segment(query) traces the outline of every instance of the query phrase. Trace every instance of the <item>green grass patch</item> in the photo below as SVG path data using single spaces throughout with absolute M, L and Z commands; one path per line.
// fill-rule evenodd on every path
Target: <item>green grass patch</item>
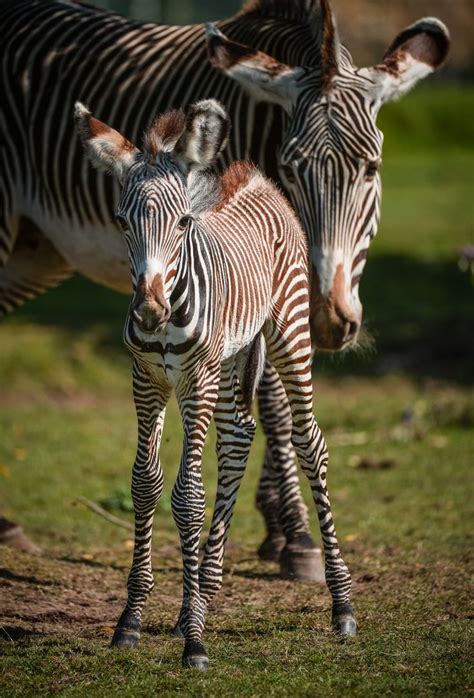
M 135 422 L 130 403 L 19 405 L 11 404 L 0 410 L 2 484 L 1 511 L 20 521 L 49 554 L 41 559 L 0 551 L 0 578 L 6 598 L 0 623 L 8 634 L 0 642 L 3 671 L 0 685 L 5 695 L 59 694 L 64 695 L 174 694 L 183 691 L 190 695 L 313 695 L 316 690 L 329 695 L 465 695 L 469 685 L 469 636 L 468 556 L 472 526 L 471 496 L 468 486 L 472 461 L 472 427 L 462 419 L 474 408 L 471 394 L 458 388 L 421 389 L 406 380 L 387 378 L 377 380 L 351 379 L 336 387 L 324 384 L 320 390 L 317 412 L 331 451 L 329 483 L 341 545 L 354 577 L 354 602 L 360 625 L 360 637 L 342 646 L 332 636 L 329 623 L 330 601 L 326 588 L 277 579 L 277 566 L 257 562 L 255 551 L 263 536 L 263 525 L 253 503 L 263 450 L 263 434 L 258 433 L 232 525 L 224 585 L 210 613 L 206 638 L 213 667 L 206 678 L 180 670 L 181 643 L 169 637 L 180 600 L 180 560 L 177 535 L 169 508 L 169 496 L 176 472 L 181 443 L 175 403 L 171 404 L 163 441 L 162 458 L 166 474 L 165 495 L 156 515 L 154 560 L 156 588 L 145 611 L 142 645 L 136 652 L 122 654 L 108 651 L 109 633 L 124 599 L 127 568 L 130 561 L 130 533 L 113 526 L 75 502 L 77 495 L 99 501 L 127 484 L 134 452 Z M 204 458 L 208 526 L 215 487 L 215 462 L 211 437 Z M 390 459 L 393 467 L 385 470 L 355 468 L 357 458 Z M 440 411 L 449 409 L 453 419 L 440 422 Z M 408 426 L 402 417 L 410 406 L 414 415 Z M 130 513 L 119 513 L 124 520 L 131 520 Z

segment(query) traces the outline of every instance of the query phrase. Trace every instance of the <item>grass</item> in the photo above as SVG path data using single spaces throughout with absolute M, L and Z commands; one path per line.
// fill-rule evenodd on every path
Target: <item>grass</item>
M 402 378 L 347 379 L 338 387 L 323 383 L 318 411 L 331 448 L 330 485 L 340 540 L 355 580 L 354 601 L 360 625 L 360 638 L 341 646 L 329 632 L 329 596 L 325 588 L 277 580 L 277 566 L 257 562 L 254 552 L 264 533 L 252 502 L 264 443 L 259 433 L 233 522 L 224 586 L 209 617 L 206 636 L 213 667 L 205 679 L 179 670 L 181 645 L 168 635 L 178 610 L 180 587 L 178 540 L 169 511 L 169 495 L 179 455 L 175 407 L 171 408 L 163 446 L 167 495 L 159 509 L 156 524 L 155 590 L 146 609 L 143 642 L 138 652 L 120 656 L 107 650 L 110 628 L 121 609 L 130 554 L 130 533 L 110 525 L 73 501 L 80 495 L 99 501 L 119 489 L 129 478 L 135 432 L 131 406 L 105 402 L 97 405 L 11 405 L 1 413 L 1 429 L 7 436 L 0 449 L 2 465 L 8 467 L 2 511 L 21 520 L 32 536 L 48 551 L 47 559 L 2 552 L 5 604 L 1 624 L 13 639 L 3 641 L 3 694 L 8 695 L 63 695 L 173 694 L 180 691 L 192 695 L 313 695 L 316 690 L 329 695 L 436 694 L 463 695 L 468 687 L 469 628 L 468 559 L 471 530 L 471 495 L 467 486 L 472 460 L 472 398 L 467 392 L 449 386 L 421 390 Z M 394 466 L 387 470 L 363 470 L 354 466 L 356 456 L 393 459 Z M 210 445 L 204 463 L 209 506 L 212 501 L 215 468 Z M 410 404 L 417 415 L 411 427 L 402 426 L 401 414 Z
M 473 91 L 420 91 L 383 112 L 386 141 L 383 224 L 371 251 L 361 289 L 367 321 L 377 340 L 377 352 L 366 357 L 317 358 L 315 372 L 317 415 L 330 447 L 329 484 L 340 541 L 354 579 L 354 603 L 360 627 L 358 640 L 340 645 L 329 629 L 330 602 L 326 588 L 278 580 L 276 565 L 258 562 L 254 553 L 265 532 L 253 501 L 265 442 L 258 431 L 232 525 L 224 585 L 209 615 L 206 633 L 212 668 L 206 677 L 180 670 L 181 643 L 168 637 L 180 603 L 180 559 L 177 536 L 170 512 L 170 493 L 179 458 L 181 435 L 175 402 L 170 405 L 162 448 L 167 485 L 156 518 L 154 563 L 156 587 L 144 614 L 145 631 L 138 651 L 124 654 L 109 651 L 110 632 L 123 603 L 131 542 L 129 532 L 109 524 L 75 501 L 81 495 L 97 502 L 113 499 L 125 502 L 137 433 L 131 400 L 129 359 L 121 345 L 121 328 L 128 300 L 77 278 L 27 306 L 0 326 L 0 512 L 21 523 L 46 554 L 36 558 L 0 547 L 0 615 L 1 695 L 206 695 L 291 696 L 465 695 L 472 690 L 469 577 L 472 543 L 471 475 L 474 426 L 472 285 L 457 267 L 458 248 L 472 240 L 473 207 L 471 189 L 474 156 L 467 117 Z M 208 524 L 216 484 L 212 434 L 204 458 Z M 390 469 L 357 467 L 364 460 L 390 459 Z M 130 512 L 114 512 L 130 522 Z

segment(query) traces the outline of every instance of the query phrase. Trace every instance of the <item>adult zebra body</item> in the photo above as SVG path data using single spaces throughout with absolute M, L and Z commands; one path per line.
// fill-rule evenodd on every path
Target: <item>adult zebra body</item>
M 150 114 L 212 95 L 226 104 L 234 124 L 234 135 L 221 160 L 250 159 L 283 185 L 294 204 L 308 236 L 311 285 L 311 321 L 313 344 L 322 349 L 340 350 L 357 340 L 362 314 L 358 288 L 370 241 L 377 231 L 379 215 L 381 135 L 375 124 L 378 109 L 385 101 L 399 95 L 441 64 L 448 50 L 447 30 L 435 19 L 422 20 L 397 36 L 381 65 L 358 71 L 346 49 L 339 43 L 328 0 L 253 0 L 240 15 L 217 24 L 232 41 L 213 28 L 206 47 L 204 26 L 167 27 L 133 21 L 71 0 L 8 0 L 0 5 L 2 100 L 0 106 L 0 316 L 77 271 L 126 294 L 131 289 L 124 242 L 113 217 L 119 188 L 100 174 L 91 175 L 80 158 L 68 109 L 79 98 L 133 141 L 144 129 Z M 307 514 L 300 492 L 289 439 L 291 426 L 290 411 L 277 375 L 267 365 L 260 393 L 260 415 L 269 441 L 257 500 L 266 520 L 269 534 L 265 554 L 275 558 L 286 543 L 283 559 L 286 571 L 297 572 L 296 562 L 307 548 L 313 561 L 314 544 L 309 534 Z M 207 60 L 208 48 L 213 66 Z
M 113 637 L 113 646 L 128 647 L 138 642 L 143 604 L 152 587 L 151 540 L 154 511 L 164 485 L 159 453 L 166 404 L 174 388 L 185 428 L 180 470 L 172 494 L 172 512 L 180 534 L 183 559 L 183 601 L 178 625 L 185 639 L 183 665 L 207 669 L 208 659 L 202 640 L 206 607 L 221 585 L 224 548 L 235 500 L 256 428 L 249 410 L 264 362 L 264 346 L 285 387 L 292 413 L 292 440 L 303 469 L 308 476 L 318 513 L 325 551 L 326 580 L 333 599 L 333 623 L 342 634 L 355 634 L 356 627 L 350 603 L 351 578 L 339 550 L 326 486 L 327 448 L 312 411 L 311 344 L 309 325 L 309 295 L 305 236 L 297 219 L 280 192 L 251 165 L 237 162 L 219 178 L 203 169 L 212 163 L 228 137 L 228 116 L 216 100 L 204 100 L 192 106 L 187 113 L 171 111 L 158 119 L 145 138 L 145 152 L 141 152 L 120 134 L 92 116 L 82 104 L 76 105 L 76 125 L 93 164 L 115 175 L 123 187 L 117 211 L 127 243 L 134 290 L 123 337 L 134 355 L 134 394 L 137 411 L 139 439 L 132 480 L 135 520 L 135 550 L 128 582 L 128 600 Z M 198 557 L 205 507 L 201 468 L 204 441 L 213 415 L 217 431 L 218 485 L 214 515 L 201 566 Z

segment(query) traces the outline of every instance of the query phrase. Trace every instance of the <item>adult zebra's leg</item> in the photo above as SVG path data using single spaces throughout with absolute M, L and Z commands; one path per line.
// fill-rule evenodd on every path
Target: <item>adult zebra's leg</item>
M 118 621 L 112 641 L 112 647 L 132 647 L 137 644 L 140 636 L 142 610 L 145 602 L 154 585 L 151 562 L 152 527 L 155 510 L 163 489 L 163 474 L 160 462 L 159 451 L 166 405 L 171 391 L 167 386 L 158 386 L 151 383 L 149 375 L 135 360 L 133 370 L 133 390 L 138 422 L 138 446 L 132 474 L 132 496 L 134 505 L 135 525 L 135 542 L 132 565 L 128 579 L 128 596 L 126 606 Z
M 338 633 L 346 636 L 355 635 L 357 627 L 350 601 L 351 577 L 340 551 L 333 521 L 326 480 L 328 456 L 326 444 L 312 411 L 311 346 L 308 332 L 301 331 L 299 339 L 295 337 L 297 330 L 296 326 L 289 349 L 287 339 L 278 327 L 267 338 L 268 354 L 279 374 L 286 391 L 291 409 L 293 423 L 292 442 L 303 470 L 308 477 L 317 511 L 324 549 L 326 582 L 331 593 L 333 602 L 332 615 L 333 626 Z
M 324 572 L 321 557 L 321 551 L 316 545 L 311 535 L 307 508 L 302 497 L 295 460 L 295 455 L 291 444 L 292 422 L 291 412 L 285 390 L 276 371 L 267 360 L 263 377 L 259 390 L 259 405 L 260 417 L 267 440 L 264 466 L 257 494 L 257 505 L 264 516 L 267 527 L 267 536 L 259 551 L 261 558 L 280 560 L 280 569 L 283 576 L 297 579 L 324 582 Z
M 184 444 L 178 476 L 172 492 L 172 511 L 180 536 L 183 561 L 183 599 L 179 622 L 179 627 L 185 640 L 182 662 L 183 666 L 206 670 L 209 662 L 207 653 L 202 641 L 205 622 L 206 603 L 200 592 L 199 573 L 199 545 L 205 514 L 205 494 L 202 479 L 202 453 L 209 426 L 218 397 L 220 366 L 208 367 L 193 377 L 186 376 L 176 387 L 176 393 L 183 422 L 184 434 Z

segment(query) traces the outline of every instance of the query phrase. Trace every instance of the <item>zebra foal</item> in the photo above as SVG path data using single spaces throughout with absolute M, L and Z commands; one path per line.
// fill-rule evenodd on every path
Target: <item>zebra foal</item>
M 255 431 L 250 404 L 264 364 L 264 346 L 285 387 L 293 416 L 293 444 L 312 489 L 324 542 L 326 580 L 333 599 L 333 624 L 344 635 L 357 632 L 350 601 L 351 577 L 339 550 L 326 487 L 327 448 L 312 411 L 311 352 L 307 252 L 303 230 L 282 194 L 252 165 L 235 162 L 220 178 L 208 169 L 227 142 L 230 120 L 218 101 L 206 99 L 191 106 L 187 112 L 169 112 L 160 117 L 146 134 L 142 152 L 115 130 L 98 120 L 79 102 L 75 108 L 76 127 L 92 163 L 116 176 L 122 184 L 117 214 L 127 242 L 134 292 L 124 330 L 124 339 L 133 355 L 133 383 L 138 422 L 138 448 L 132 476 L 132 493 L 135 511 L 135 548 L 128 584 L 128 601 L 117 625 L 112 644 L 122 648 L 138 643 L 143 605 L 153 586 L 151 562 L 152 519 L 164 484 L 159 451 L 166 404 L 174 388 L 184 426 L 184 443 L 178 476 L 172 494 L 172 512 L 180 534 L 183 560 L 183 601 L 177 627 L 185 639 L 183 665 L 207 669 L 208 657 L 202 641 L 206 607 L 221 586 L 224 548 L 237 494 Z M 204 519 L 205 497 L 201 475 L 202 450 L 212 416 L 217 429 L 218 486 L 214 514 L 201 566 L 197 558 Z

